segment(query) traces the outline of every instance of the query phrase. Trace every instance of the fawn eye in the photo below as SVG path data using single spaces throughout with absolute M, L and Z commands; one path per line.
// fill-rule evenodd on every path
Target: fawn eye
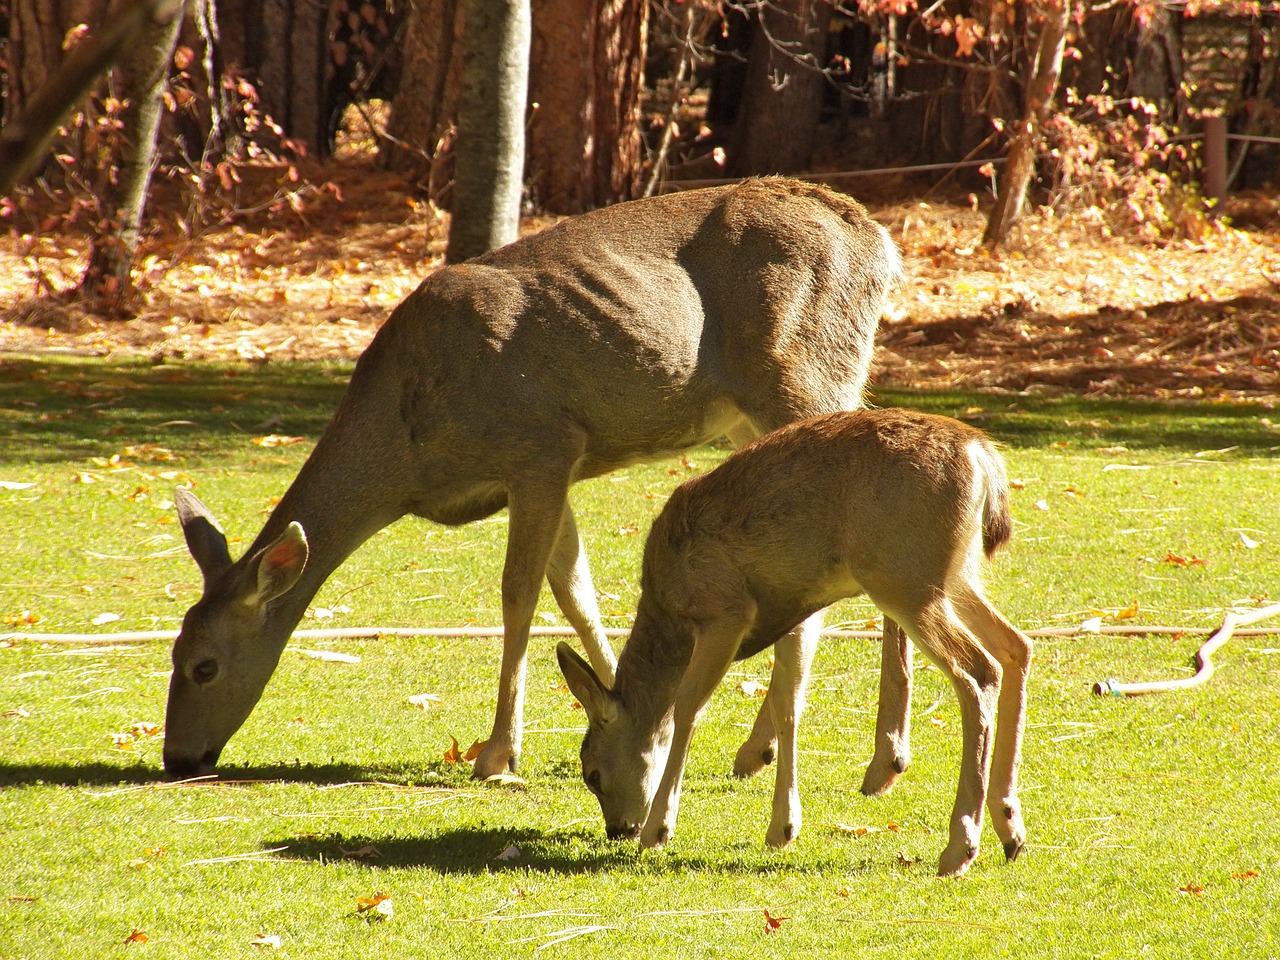
M 595 769 L 584 776 L 585 783 L 590 791 L 598 796 L 601 792 L 601 775 L 599 769 Z
M 192 668 L 191 675 L 194 682 L 199 685 L 204 685 L 209 683 L 217 676 L 219 669 L 217 661 L 211 658 L 200 661 Z

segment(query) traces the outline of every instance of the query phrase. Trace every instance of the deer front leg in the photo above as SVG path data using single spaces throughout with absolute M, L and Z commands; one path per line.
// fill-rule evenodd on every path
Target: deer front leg
M 716 621 L 706 629 L 696 631 L 694 649 L 688 666 L 676 690 L 673 712 L 674 723 L 670 751 L 652 803 L 640 835 L 640 847 L 645 848 L 663 847 L 675 833 L 683 774 L 694 729 L 715 688 L 727 673 L 750 619 L 730 616 Z
M 616 659 L 604 631 L 594 587 L 585 551 L 570 505 L 566 502 L 557 538 L 546 572 L 548 582 L 563 613 L 580 638 L 594 671 L 605 686 L 611 688 L 615 678 Z
M 529 632 L 543 580 L 567 503 L 566 485 L 558 488 L 513 488 L 509 493 L 509 527 L 507 548 L 502 581 L 503 647 L 496 714 L 492 733 L 474 763 L 473 778 L 481 779 L 516 770 L 521 746 Z
M 802 822 L 798 785 L 797 730 L 804 707 L 810 669 L 820 634 L 822 615 L 817 613 L 794 631 L 778 641 L 775 647 L 775 660 L 768 700 L 774 726 L 777 731 L 778 758 L 770 824 L 766 836 L 766 845 L 784 849 L 798 836 Z
M 886 793 L 910 764 L 910 699 L 912 683 L 912 642 L 901 627 L 887 616 L 884 620 L 878 706 L 873 757 L 865 773 L 860 792 L 867 796 L 877 796 Z

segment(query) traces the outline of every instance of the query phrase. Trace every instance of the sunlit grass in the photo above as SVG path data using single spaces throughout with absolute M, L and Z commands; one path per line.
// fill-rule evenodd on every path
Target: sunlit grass
M 666 852 L 643 854 L 605 841 L 596 804 L 580 783 L 576 759 L 583 719 L 559 684 L 549 637 L 532 641 L 522 788 L 484 788 L 443 753 L 489 733 L 500 641 L 432 637 L 431 627 L 497 624 L 505 524 L 498 519 L 453 530 L 406 518 L 369 542 L 325 584 L 314 605 L 335 615 L 302 626 L 421 626 L 422 636 L 294 642 L 253 716 L 225 750 L 222 781 L 171 786 L 158 773 L 169 652 L 163 642 L 102 648 L 18 640 L 0 648 L 0 957 L 159 956 L 219 957 L 270 954 L 325 957 L 530 955 L 655 956 L 1135 957 L 1280 956 L 1274 906 L 1280 896 L 1280 656 L 1276 637 L 1236 637 L 1218 654 L 1219 671 L 1203 689 L 1132 700 L 1093 698 L 1093 681 L 1187 676 L 1200 635 L 1045 637 L 1036 642 L 1024 771 L 1029 850 L 1007 866 L 990 830 L 977 865 L 959 882 L 933 878 L 955 789 L 960 717 L 940 675 L 919 665 L 913 766 L 888 797 L 869 801 L 857 793 L 874 726 L 878 644 L 833 638 L 820 648 L 802 740 L 805 831 L 790 851 L 765 851 L 771 773 L 742 784 L 727 775 L 733 752 L 760 705 L 739 684 L 769 678 L 765 657 L 739 664 L 717 695 L 695 740 L 678 834 Z M 193 483 L 241 551 L 294 475 L 334 405 L 345 370 L 297 365 L 237 370 L 77 361 L 0 365 L 0 612 L 15 633 L 173 629 L 201 585 L 168 503 L 176 483 Z M 1118 622 L 1215 627 L 1227 606 L 1275 600 L 1280 496 L 1275 434 L 1263 410 L 952 395 L 878 397 L 974 420 L 1007 446 L 1018 535 L 988 578 L 994 602 L 1025 629 Z M 610 625 L 625 627 L 633 610 L 644 530 L 680 477 L 715 465 L 727 452 L 712 446 L 676 463 L 640 468 L 578 486 L 573 495 Z M 863 627 L 876 611 L 854 600 L 831 612 L 831 622 Z M 358 908 L 382 891 L 394 914 L 381 920 Z M 323 648 L 360 658 L 357 663 L 316 660 L 302 650 Z M 302 436 L 305 442 L 266 448 L 263 435 Z M 537 623 L 563 622 L 548 595 Z M 765 913 L 785 919 L 768 934 Z

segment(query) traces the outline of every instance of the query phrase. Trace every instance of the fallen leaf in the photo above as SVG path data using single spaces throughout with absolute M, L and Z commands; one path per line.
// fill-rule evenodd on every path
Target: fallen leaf
M 1193 554 L 1188 556 L 1182 556 L 1168 550 L 1165 556 L 1163 562 L 1183 568 L 1188 568 L 1194 566 L 1206 566 L 1208 561 Z
M 445 762 L 452 764 L 459 762 L 462 758 L 461 750 L 458 742 L 455 737 L 450 736 L 451 744 L 446 750 L 443 755 Z
M 773 916 L 767 908 L 764 910 L 765 924 L 765 934 L 771 934 L 777 932 L 783 923 L 791 919 L 790 917 L 782 916 Z
M 487 745 L 488 740 L 475 740 L 462 757 L 463 761 L 471 762 L 476 759 Z
M 118 621 L 123 618 L 117 613 L 104 612 L 93 618 L 91 622 L 95 625 L 99 626 Z
M 1135 599 L 1131 604 L 1117 611 L 1114 615 L 1114 620 L 1130 619 L 1137 616 L 1139 612 L 1139 602 Z
M 379 859 L 382 855 L 381 851 L 372 843 L 367 843 L 357 848 L 347 849 L 339 846 L 339 852 L 344 858 L 351 859 Z
M 1239 546 L 1250 550 L 1255 549 L 1261 545 L 1259 541 L 1254 540 L 1241 531 L 1238 534 Z
M 521 856 L 521 851 L 514 843 L 506 848 L 495 857 L 496 860 L 505 861 L 513 861 L 517 859 Z
M 149 937 L 145 931 L 138 929 L 134 929 L 125 939 L 123 942 L 124 945 L 129 945 L 137 943 L 148 943 Z
M 1041 499 L 1036 501 L 1032 506 L 1036 509 L 1044 512 L 1048 512 L 1050 508 L 1046 499 Z
M 436 695 L 427 693 L 413 695 L 408 698 L 409 703 L 424 710 L 428 710 L 431 706 L 440 704 L 442 701 L 440 697 Z
M 491 786 L 500 787 L 505 787 L 513 789 L 524 789 L 527 785 L 523 779 L 515 774 L 507 772 L 502 772 L 485 778 L 484 783 Z
M 393 907 L 391 897 L 384 892 L 378 891 L 371 897 L 357 897 L 357 913 L 365 915 L 367 919 L 387 920 L 393 916 Z
M 1241 881 L 1255 879 L 1260 876 L 1260 871 L 1253 868 L 1238 872 L 1233 872 L 1231 875 L 1232 879 Z
M 281 949 L 282 943 L 282 938 L 278 935 L 270 935 L 260 934 L 250 941 L 250 945 L 257 947 L 275 950 Z
M 279 435 L 273 434 L 255 438 L 252 442 L 257 445 L 268 448 L 280 447 L 304 442 L 304 438 L 300 437 Z
M 1080 631 L 1088 633 L 1100 633 L 1103 625 L 1103 617 L 1099 616 L 1095 616 L 1087 619 L 1080 624 Z
M 628 536 L 633 535 L 639 532 L 639 527 L 634 525 L 625 525 L 618 528 L 617 535 L 622 536 Z
M 6 490 L 17 491 L 29 489 L 37 485 L 32 482 L 28 482 L 6 481 L 0 480 L 0 489 Z
M 753 679 L 745 679 L 739 685 L 739 691 L 746 696 L 751 697 L 763 697 L 767 695 L 768 690 L 767 686 Z
M 1205 889 L 1202 885 L 1193 882 L 1189 882 L 1178 888 L 1178 892 L 1187 895 L 1199 897 L 1203 896 Z
M 875 833 L 881 832 L 884 828 L 869 826 L 853 826 L 836 823 L 836 828 L 839 832 L 860 838 Z

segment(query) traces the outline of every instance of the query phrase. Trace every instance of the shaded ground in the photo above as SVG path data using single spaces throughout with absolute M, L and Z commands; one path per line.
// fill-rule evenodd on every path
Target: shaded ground
M 978 247 L 985 216 L 965 205 L 910 203 L 873 206 L 872 215 L 888 226 L 904 253 L 909 277 L 882 329 L 876 380 L 903 386 L 1192 398 L 1269 399 L 1280 393 L 1280 206 L 1271 197 L 1236 198 L 1229 212 L 1236 227 L 1216 226 L 1201 241 L 1152 244 L 1110 236 L 1095 216 L 1029 220 L 1011 250 L 990 256 Z M 256 360 L 357 356 L 394 305 L 442 261 L 446 221 L 394 175 L 348 164 L 310 171 L 309 188 L 278 181 L 279 171 L 261 171 L 259 183 L 246 183 L 235 221 L 191 238 L 178 228 L 187 200 L 162 192 L 149 213 L 158 233 L 149 239 L 141 270 L 146 305 L 135 320 L 109 322 L 90 317 L 61 295 L 78 281 L 87 251 L 86 235 L 63 201 L 32 199 L 9 216 L 9 231 L 0 238 L 0 351 L 134 352 L 195 358 Z

